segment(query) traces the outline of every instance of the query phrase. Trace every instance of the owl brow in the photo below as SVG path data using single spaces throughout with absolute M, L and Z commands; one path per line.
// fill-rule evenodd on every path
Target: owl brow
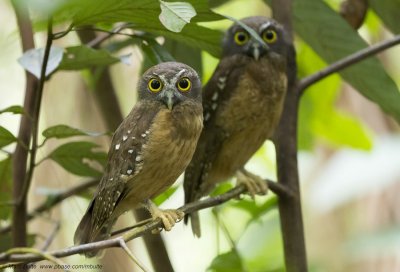
M 186 72 L 186 69 L 184 69 L 180 70 L 172 79 L 171 82 L 176 82 L 177 79 L 185 72 Z
M 259 33 L 262 33 L 265 29 L 269 28 L 272 24 L 271 22 L 267 22 L 263 24 L 262 24 L 259 29 Z

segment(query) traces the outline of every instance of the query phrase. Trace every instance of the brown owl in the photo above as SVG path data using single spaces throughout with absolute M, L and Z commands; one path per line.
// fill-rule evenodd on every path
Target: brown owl
M 109 237 L 111 228 L 119 216 L 126 211 L 136 207 L 141 204 L 149 210 L 153 218 L 161 218 L 166 230 L 170 230 L 177 220 L 183 219 L 182 212 L 175 210 L 160 210 L 151 200 L 171 186 L 188 165 L 192 157 L 203 126 L 203 119 L 201 99 L 201 84 L 197 73 L 190 67 L 181 63 L 167 62 L 154 66 L 145 72 L 138 85 L 138 102 L 114 133 L 104 174 L 93 198 L 75 233 L 74 240 L 75 244 L 82 244 L 102 240 Z M 86 256 L 93 256 L 98 252 L 89 252 Z
M 238 183 L 245 183 L 251 195 L 267 193 L 267 184 L 259 177 L 246 171 L 244 167 L 246 163 L 268 138 L 272 136 L 280 118 L 287 87 L 287 74 L 294 58 L 294 50 L 283 27 L 273 20 L 263 17 L 250 17 L 240 21 L 256 32 L 265 43 L 260 42 L 249 34 L 240 24 L 235 24 L 228 29 L 223 40 L 223 52 L 222 57 L 211 78 L 203 90 L 204 128 L 200 137 L 194 156 L 185 173 L 184 183 L 185 203 L 189 203 L 199 199 L 212 191 L 217 183 L 225 181 L 236 175 Z M 198 213 L 193 213 L 185 217 L 186 224 L 190 215 L 193 233 L 200 237 L 200 229 Z

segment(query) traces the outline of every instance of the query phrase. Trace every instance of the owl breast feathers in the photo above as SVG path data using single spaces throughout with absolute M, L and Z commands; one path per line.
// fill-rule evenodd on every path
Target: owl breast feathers
M 76 245 L 103 239 L 108 236 L 115 221 L 122 213 L 141 204 L 146 204 L 149 199 L 153 198 L 171 186 L 190 162 L 203 126 L 203 118 L 201 100 L 201 84 L 196 72 L 188 66 L 180 63 L 168 62 L 153 67 L 146 72 L 141 79 L 138 86 L 139 98 L 137 103 L 115 132 L 109 149 L 107 166 L 96 192 L 85 214 L 76 231 L 74 239 Z
M 287 75 L 294 56 L 294 50 L 282 26 L 271 19 L 263 17 L 251 17 L 242 20 L 242 22 L 256 32 L 264 42 L 263 44 L 249 34 L 247 30 L 238 24 L 235 24 L 227 30 L 223 40 L 222 57 L 211 78 L 203 90 L 204 128 L 201 135 L 193 158 L 186 171 L 184 180 L 185 202 L 188 203 L 199 199 L 212 191 L 217 183 L 225 181 L 235 175 L 236 171 L 242 168 L 255 152 L 260 148 L 264 141 L 272 136 L 277 125 L 281 114 L 287 86 Z M 193 231 L 196 235 L 200 236 L 197 213 L 191 215 Z

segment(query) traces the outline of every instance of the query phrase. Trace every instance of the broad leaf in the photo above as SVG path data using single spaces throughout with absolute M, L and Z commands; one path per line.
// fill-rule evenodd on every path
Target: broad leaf
M 238 272 L 245 271 L 243 267 L 243 263 L 237 251 L 232 250 L 226 253 L 221 254 L 216 257 L 208 268 L 208 270 L 215 272 Z
M 39 79 L 41 75 L 42 66 L 44 55 L 44 48 L 40 48 L 38 49 L 31 49 L 25 52 L 22 57 L 19 58 L 18 61 L 23 68 L 31 73 Z M 63 49 L 59 47 L 51 46 L 49 57 L 46 68 L 45 76 L 49 75 L 58 68 L 63 58 Z
M 90 142 L 71 142 L 62 145 L 55 149 L 48 157 L 56 162 L 66 170 L 76 175 L 83 176 L 99 177 L 101 174 L 99 171 L 90 166 L 87 162 L 87 160 L 94 161 L 103 165 L 104 165 L 107 157 L 106 153 L 102 152 L 96 152 L 92 150 L 97 147 L 99 147 L 95 144 Z
M 190 20 L 196 15 L 196 11 L 190 3 L 182 2 L 165 2 L 160 0 L 161 14 L 160 12 L 159 18 L 162 24 L 169 30 L 175 32 L 180 32 L 186 24 L 190 23 Z
M 22 107 L 18 105 L 15 105 L 8 107 L 2 110 L 0 110 L 0 114 L 5 113 L 22 114 L 24 113 L 24 111 L 23 107 Z
M 94 0 L 87 0 L 83 1 L 77 0 L 70 0 L 61 5 L 54 14 L 56 22 L 72 21 L 75 26 L 86 25 L 91 25 L 101 23 L 131 22 L 133 30 L 142 30 L 157 35 L 161 35 L 171 39 L 179 41 L 191 46 L 205 50 L 214 56 L 218 57 L 220 53 L 220 48 L 221 32 L 194 24 L 193 22 L 201 22 L 205 21 L 220 20 L 224 17 L 212 12 L 208 7 L 207 1 L 202 1 L 192 0 L 188 1 L 195 9 L 197 13 L 192 22 L 186 25 L 180 33 L 172 32 L 164 27 L 159 18 L 161 10 L 159 2 L 154 0 L 122 0 L 117 2 L 109 0 L 104 0 L 100 1 Z
M 141 48 L 145 56 L 146 57 L 142 67 L 143 71 L 144 71 L 153 66 L 160 63 L 170 61 L 174 61 L 174 58 L 170 55 L 168 51 L 155 40 L 146 40 L 142 43 Z
M 103 66 L 110 65 L 116 63 L 120 61 L 120 59 L 111 55 L 108 51 L 104 50 L 98 50 L 82 45 L 79 46 L 69 47 L 65 49 L 64 57 L 61 63 L 59 68 L 65 70 L 77 70 L 89 68 L 95 66 Z
M 396 33 L 400 33 L 399 17 L 400 5 L 400 1 L 398 0 L 369 0 L 369 5 L 376 13 L 384 23 L 392 32 Z
M 277 208 L 277 204 L 278 204 L 276 196 L 273 196 L 265 201 L 263 204 L 259 205 L 253 200 L 246 200 L 244 199 L 235 203 L 231 204 L 231 207 L 237 208 L 245 211 L 251 214 L 251 218 L 248 224 L 249 224 L 255 221 L 259 220 L 260 217 L 265 214 L 272 210 Z
M 57 125 L 48 128 L 42 132 L 42 134 L 45 138 L 49 139 L 50 138 L 55 138 L 59 139 L 71 137 L 76 136 L 98 136 L 103 135 L 105 134 L 101 133 L 86 132 L 82 130 L 70 127 L 66 125 Z
M 3 203 L 7 202 L 12 200 L 11 196 L 13 195 L 11 194 L 12 188 L 12 177 L 11 158 L 9 157 L 0 162 L 0 201 Z M 12 206 L 5 205 L 1 205 L 0 208 L 0 220 L 5 220 L 9 218 L 11 214 L 11 210 Z
M 12 143 L 16 141 L 17 140 L 15 136 L 9 131 L 5 128 L 1 126 L 0 127 L 0 148 Z
M 297 33 L 312 47 L 315 52 L 323 58 L 326 62 L 331 63 L 355 52 L 367 46 L 366 42 L 334 11 L 323 1 L 317 0 L 296 0 L 293 5 L 294 19 L 294 26 Z M 395 83 L 388 75 L 380 62 L 375 58 L 370 58 L 358 64 L 344 70 L 340 74 L 341 76 L 367 98 L 375 102 L 386 112 L 390 114 L 400 121 L 400 93 Z

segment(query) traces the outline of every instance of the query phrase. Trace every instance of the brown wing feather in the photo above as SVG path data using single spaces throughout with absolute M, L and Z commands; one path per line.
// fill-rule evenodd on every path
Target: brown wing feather
M 207 176 L 207 171 L 211 168 L 211 164 L 220 150 L 222 144 L 227 135 L 216 123 L 216 117 L 223 106 L 221 103 L 227 103 L 232 95 L 232 91 L 236 90 L 236 86 L 238 82 L 239 78 L 243 71 L 243 57 L 238 55 L 222 59 L 211 78 L 203 89 L 204 127 L 196 148 L 195 154 L 185 172 L 184 181 L 185 203 L 189 203 L 201 198 L 203 193 L 200 189 L 203 179 Z M 186 216 L 185 223 L 189 219 Z
M 158 111 L 153 108 L 158 106 L 153 102 L 145 101 L 139 101 L 114 133 L 108 155 L 108 160 L 106 168 L 97 190 L 91 203 L 76 231 L 74 239 L 75 244 L 81 244 L 102 239 L 107 236 L 114 222 L 119 215 L 112 215 L 118 202 L 124 197 L 126 181 L 133 178 L 141 163 L 139 158 L 142 147 L 146 142 L 148 138 L 146 133 L 149 129 L 155 116 Z

